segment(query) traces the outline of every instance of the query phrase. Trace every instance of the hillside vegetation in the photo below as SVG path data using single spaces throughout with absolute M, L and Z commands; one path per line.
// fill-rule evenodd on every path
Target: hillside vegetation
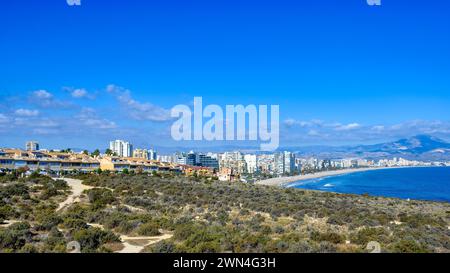
M 0 185 L 0 220 L 14 220 L 14 224 L 0 228 L 0 252 L 64 252 L 66 242 L 74 240 L 79 241 L 84 252 L 113 252 L 120 244 L 120 235 L 139 236 L 156 236 L 166 231 L 174 235 L 170 238 L 147 246 L 144 252 L 280 252 L 284 253 L 327 252 L 366 252 L 367 242 L 374 241 L 380 243 L 383 252 L 450 252 L 450 207 L 448 203 L 427 202 L 319 192 L 222 182 L 200 178 L 189 178 L 167 174 L 133 175 L 100 174 L 77 176 L 87 185 L 96 187 L 85 192 L 80 202 L 61 212 L 56 212 L 56 208 L 68 191 L 63 182 L 53 182 L 45 177 L 22 179 L 2 177 Z M 49 187 L 50 183 L 56 183 L 56 187 Z

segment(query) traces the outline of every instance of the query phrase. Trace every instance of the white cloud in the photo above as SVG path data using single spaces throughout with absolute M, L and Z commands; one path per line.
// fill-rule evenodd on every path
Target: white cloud
M 385 126 L 381 125 L 375 125 L 377 126 L 373 126 L 371 129 L 375 131 L 383 131 L 385 128 Z
M 320 136 L 320 133 L 316 130 L 309 130 L 308 132 L 308 136 Z
M 288 127 L 298 126 L 303 128 L 304 127 L 324 126 L 324 122 L 320 120 L 316 119 L 315 119 L 308 121 L 303 121 L 292 119 L 286 119 L 283 123 Z
M 60 133 L 59 130 L 53 129 L 41 128 L 37 128 L 32 130 L 32 133 L 38 135 L 55 135 Z
M 61 101 L 54 98 L 53 94 L 45 90 L 35 90 L 37 91 L 33 91 L 29 99 L 31 103 L 32 103 L 44 108 L 64 108 L 68 107 L 72 105 L 70 102 L 65 101 Z
M 89 93 L 85 88 L 79 88 L 67 87 L 63 87 L 63 91 L 64 90 L 70 93 L 71 97 L 77 99 L 87 98 L 88 99 L 94 99 L 95 97 L 94 95 Z
M 49 99 L 53 98 L 53 95 L 47 91 L 45 90 L 36 90 L 38 91 L 34 91 L 33 94 L 34 97 L 40 99 Z
M 39 115 L 39 111 L 38 110 L 34 110 L 24 109 L 21 108 L 16 110 L 15 113 L 17 116 L 28 117 L 35 117 Z
M 86 97 L 88 96 L 88 92 L 84 89 L 76 89 L 71 92 L 72 97 L 77 98 L 81 98 Z
M 117 128 L 117 126 L 115 122 L 107 120 L 108 119 L 99 118 L 95 110 L 91 108 L 83 108 L 80 113 L 76 118 L 78 118 L 82 124 L 90 128 L 99 129 L 113 129 Z
M 119 86 L 113 85 L 108 85 L 106 89 L 108 93 L 113 94 L 119 102 L 127 111 L 130 117 L 137 120 L 162 121 L 166 121 L 171 120 L 170 111 L 161 107 L 154 105 L 150 103 L 144 103 L 134 100 L 131 96 L 130 90 L 124 88 Z
M 344 125 L 340 125 L 336 126 L 335 130 L 340 131 L 344 131 L 353 130 L 357 129 L 361 127 L 361 125 L 357 123 L 349 123 L 351 124 Z
M 113 129 L 117 128 L 117 126 L 114 121 L 109 121 L 105 119 L 87 119 L 85 120 L 84 121 L 84 125 L 94 128 L 103 129 Z

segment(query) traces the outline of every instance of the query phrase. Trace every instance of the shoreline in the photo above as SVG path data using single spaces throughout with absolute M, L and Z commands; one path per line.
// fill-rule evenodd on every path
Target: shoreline
M 408 168 L 412 168 L 433 167 L 431 166 L 404 166 L 400 167 L 374 167 L 346 169 L 320 172 L 311 174 L 293 176 L 289 177 L 278 177 L 265 180 L 261 180 L 254 183 L 257 185 L 274 186 L 278 186 L 283 187 L 291 183 L 306 180 L 321 178 L 342 175 L 354 173 L 359 172 L 364 172 L 369 171 L 391 169 Z

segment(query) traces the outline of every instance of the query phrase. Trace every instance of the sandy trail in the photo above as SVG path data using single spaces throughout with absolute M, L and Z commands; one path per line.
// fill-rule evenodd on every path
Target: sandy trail
M 21 222 L 17 220 L 5 220 L 1 225 L 0 223 L 0 227 L 6 228 L 16 223 L 17 223 Z
M 77 202 L 80 202 L 80 197 L 82 193 L 84 190 L 88 190 L 93 188 L 95 187 L 87 186 L 82 184 L 82 180 L 73 179 L 69 178 L 60 178 L 65 181 L 66 181 L 69 186 L 70 187 L 72 192 L 65 201 L 61 202 L 58 207 L 57 211 L 60 211 L 68 206 Z
M 120 250 L 114 253 L 139 253 L 146 247 L 157 243 L 163 240 L 169 239 L 173 237 L 173 234 L 162 230 L 159 231 L 163 234 L 159 236 L 135 236 L 135 237 L 124 235 L 118 234 L 122 243 L 124 248 Z M 100 224 L 88 223 L 88 225 L 94 227 L 99 228 L 104 230 L 104 226 Z M 136 243 L 137 240 L 140 243 Z
M 166 233 L 159 236 L 151 236 L 131 237 L 123 235 L 119 237 L 123 243 L 124 247 L 122 250 L 115 252 L 118 253 L 139 253 L 146 247 L 157 243 L 163 240 L 169 239 L 172 238 L 173 234 Z M 145 241 L 149 241 L 147 242 L 146 242 L 141 245 L 136 245 L 129 242 L 134 240 Z
M 163 234 L 159 236 L 144 236 L 132 237 L 124 235 L 120 235 L 120 238 L 124 246 L 122 250 L 115 252 L 118 253 L 139 253 L 147 246 L 160 242 L 160 241 L 172 238 L 173 234 L 169 233 L 163 233 Z M 63 178 L 64 182 L 65 180 L 71 188 L 72 192 L 65 201 L 61 202 L 58 207 L 57 211 L 60 211 L 68 206 L 72 204 L 80 201 L 80 197 L 83 191 L 94 188 L 94 187 L 83 185 L 81 180 L 74 179 L 68 178 Z M 92 223 L 88 223 L 88 225 L 102 229 L 104 229 L 103 225 Z M 129 206 L 134 210 L 144 210 L 137 208 Z M 138 245 L 132 241 L 142 241 Z

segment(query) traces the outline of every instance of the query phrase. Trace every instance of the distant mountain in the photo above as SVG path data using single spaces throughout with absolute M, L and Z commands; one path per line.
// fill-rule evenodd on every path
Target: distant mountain
M 419 135 L 407 139 L 403 139 L 393 142 L 381 144 L 365 146 L 358 146 L 357 148 L 367 152 L 376 152 L 399 153 L 403 153 L 420 154 L 430 152 L 437 150 L 445 150 L 450 149 L 450 144 L 438 138 L 426 135 Z
M 439 160 L 450 160 L 450 144 L 443 140 L 429 135 L 418 135 L 413 137 L 392 142 L 370 145 L 349 146 L 339 147 L 317 147 L 317 150 L 313 147 L 308 147 L 290 148 L 301 155 L 308 156 L 316 156 L 320 158 L 360 157 L 378 159 L 376 158 L 397 157 L 402 157 L 411 160 L 422 160 L 426 161 Z

